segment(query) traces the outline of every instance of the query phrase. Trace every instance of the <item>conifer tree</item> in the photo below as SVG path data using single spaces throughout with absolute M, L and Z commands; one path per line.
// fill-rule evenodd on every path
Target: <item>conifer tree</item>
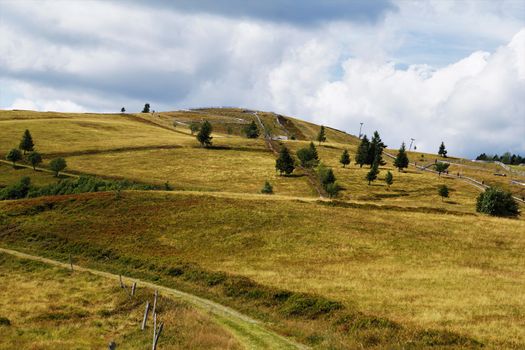
M 310 168 L 318 165 L 319 161 L 318 154 L 315 146 L 313 142 L 311 142 L 308 148 L 303 148 L 297 151 L 297 156 L 301 162 L 301 166 Z
M 122 107 L 121 109 L 121 113 L 125 113 L 126 111 L 125 107 Z
M 385 177 L 385 181 L 388 186 L 389 189 L 390 187 L 393 183 L 393 176 L 391 172 L 389 171 L 388 171 Z
M 29 153 L 27 159 L 28 157 L 28 160 L 33 167 L 34 170 L 36 170 L 36 166 L 42 163 L 42 158 L 41 154 L 35 151 L 32 151 L 34 152 Z
M 10 161 L 13 163 L 13 167 L 16 167 L 16 162 L 22 159 L 22 154 L 19 149 L 13 148 L 15 149 L 11 149 L 6 156 L 6 160 Z
M 398 168 L 398 172 L 403 170 L 403 168 L 407 168 L 409 164 L 409 160 L 407 155 L 406 152 L 405 143 L 403 142 L 394 161 L 394 166 Z
M 441 157 L 447 158 L 447 151 L 445 147 L 444 142 L 442 141 L 438 151 L 438 155 L 443 156 Z
M 284 174 L 288 175 L 292 173 L 293 172 L 295 168 L 294 161 L 288 149 L 284 146 L 283 145 L 279 153 L 279 156 L 276 161 L 276 170 L 279 171 L 280 175 Z
M 339 162 L 344 166 L 342 167 L 346 167 L 346 165 L 350 164 L 350 157 L 347 149 L 344 149 L 343 154 L 342 152 Z
M 324 126 L 321 126 L 318 134 L 316 139 L 321 145 L 321 143 L 326 141 L 325 128 Z
M 19 148 L 24 151 L 24 154 L 26 154 L 26 152 L 30 152 L 34 150 L 34 145 L 31 134 L 30 133 L 28 129 L 26 129 L 21 140 L 20 145 L 19 143 Z
M 370 145 L 369 141 L 366 135 L 364 135 L 359 146 L 357 150 L 355 162 L 360 165 L 361 168 L 367 161 L 368 153 Z
M 259 137 L 260 132 L 254 120 L 245 128 L 245 133 L 248 139 L 249 138 L 255 138 Z
M 383 165 L 385 164 L 383 160 L 382 159 L 382 154 L 383 150 L 386 146 L 382 141 L 378 132 L 376 131 L 375 131 L 371 140 L 367 155 L 366 162 L 365 164 L 368 164 L 372 166 L 375 160 L 377 159 L 377 165 Z
M 366 175 L 365 177 L 368 181 L 368 185 L 370 185 L 372 181 L 376 180 L 377 178 L 378 172 L 379 174 L 378 163 L 375 161 L 374 161 L 370 170 Z
M 200 127 L 200 129 L 196 137 L 202 146 L 207 147 L 211 146 L 212 144 L 212 139 L 211 135 L 212 129 L 213 129 L 211 124 L 206 120 L 205 120 Z
M 144 106 L 143 111 L 142 109 L 142 113 L 150 113 L 150 104 L 148 103 L 147 102 Z

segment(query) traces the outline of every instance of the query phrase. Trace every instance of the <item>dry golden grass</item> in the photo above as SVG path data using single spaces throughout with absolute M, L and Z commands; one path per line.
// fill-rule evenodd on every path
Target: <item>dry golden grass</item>
M 175 194 L 128 194 L 116 202 L 112 196 L 91 195 L 65 201 L 54 210 L 9 219 L 6 224 L 17 227 L 16 239 L 21 239 L 20 247 L 39 249 L 38 243 L 24 238 L 42 232 L 51 232 L 74 242 L 90 242 L 95 247 L 108 247 L 122 255 L 133 246 L 134 257 L 173 266 L 183 261 L 195 263 L 207 269 L 247 276 L 262 284 L 297 291 L 315 293 L 343 302 L 350 308 L 356 308 L 369 314 L 385 317 L 410 327 L 444 329 L 467 335 L 483 342 L 489 348 L 506 348 L 519 349 L 525 346 L 525 288 L 523 250 L 525 246 L 525 219 L 502 219 L 473 214 L 456 215 L 406 210 L 387 210 L 370 206 L 350 208 L 325 204 L 257 199 L 224 198 Z M 26 203 L 3 205 L 4 210 L 23 213 Z
M 38 186 L 41 186 L 56 182 L 58 180 L 53 175 L 53 174 L 41 171 L 34 171 L 31 169 L 20 167 L 14 168 L 10 165 L 4 163 L 0 163 L 0 188 L 8 186 L 13 184 L 19 181 L 23 177 L 28 176 L 31 180 L 31 184 Z
M 72 274 L 66 270 L 45 265 L 41 263 L 16 258 L 0 253 L 0 280 L 2 284 L 0 291 L 0 316 L 9 319 L 12 325 L 0 325 L 0 349 L 104 349 L 110 341 L 115 341 L 119 348 L 127 349 L 147 348 L 151 342 L 151 316 L 146 332 L 140 332 L 140 325 L 146 299 L 152 299 L 153 292 L 139 287 L 136 296 L 131 299 L 125 291 L 118 287 L 116 282 L 86 273 L 76 272 Z M 165 325 L 159 344 L 159 348 L 172 349 L 237 349 L 241 348 L 233 337 L 211 321 L 209 317 L 200 313 L 180 302 L 161 297 L 158 304 L 159 318 Z
M 87 116 L 70 118 L 34 119 L 22 120 L 18 119 L 4 120 L 0 121 L 1 134 L 0 143 L 0 151 L 3 155 L 12 148 L 18 147 L 19 142 L 25 129 L 29 129 L 35 143 L 35 148 L 40 152 L 45 154 L 100 150 L 109 150 L 119 148 L 170 145 L 192 145 L 196 143 L 195 138 L 188 135 L 173 132 L 126 117 L 112 116 L 107 118 Z
M 78 156 L 66 158 L 70 169 L 93 174 L 127 178 L 137 181 L 161 184 L 168 182 L 175 189 L 210 191 L 221 191 L 247 193 L 259 193 L 265 181 L 270 181 L 276 194 L 295 196 L 310 196 L 314 195 L 306 177 L 286 177 L 278 176 L 275 171 L 275 159 L 272 153 L 265 151 L 206 149 L 202 148 L 181 148 L 179 149 L 137 151 Z

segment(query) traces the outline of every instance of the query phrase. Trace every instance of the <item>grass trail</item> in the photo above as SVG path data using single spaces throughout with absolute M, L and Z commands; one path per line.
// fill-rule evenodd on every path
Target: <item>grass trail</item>
M 307 349 L 307 347 L 270 331 L 261 326 L 258 321 L 227 307 L 203 298 L 171 288 L 166 287 L 138 279 L 134 278 L 133 279 L 123 278 L 124 280 L 137 282 L 138 286 L 144 286 L 152 289 L 156 289 L 160 292 L 170 296 L 187 302 L 198 309 L 209 313 L 218 323 L 228 330 L 248 349 Z M 46 258 L 27 254 L 10 249 L 0 248 L 0 252 L 12 255 L 21 258 L 37 261 L 64 268 L 70 268 L 69 264 Z M 120 276 L 107 272 L 73 265 L 74 270 L 86 272 L 96 275 L 111 279 L 118 280 Z

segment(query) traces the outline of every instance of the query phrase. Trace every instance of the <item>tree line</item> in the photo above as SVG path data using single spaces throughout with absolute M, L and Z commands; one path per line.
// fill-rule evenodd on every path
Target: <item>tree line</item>
M 26 129 L 19 144 L 19 148 L 14 148 L 9 151 L 6 156 L 6 160 L 12 162 L 14 168 L 16 168 L 16 163 L 25 160 L 32 166 L 36 172 L 36 167 L 43 163 L 43 157 L 35 148 L 35 144 L 30 131 Z M 51 159 L 49 163 L 49 167 L 53 172 L 55 177 L 58 177 L 60 172 L 64 170 L 67 166 L 66 160 L 61 157 L 56 157 L 58 158 Z
M 482 153 L 476 157 L 476 160 L 489 161 L 498 161 L 508 165 L 518 165 L 524 163 L 525 163 L 525 157 L 524 157 L 520 155 L 512 154 L 510 152 L 506 152 L 501 156 L 496 155 L 498 154 L 492 155 L 488 155 L 484 153 Z

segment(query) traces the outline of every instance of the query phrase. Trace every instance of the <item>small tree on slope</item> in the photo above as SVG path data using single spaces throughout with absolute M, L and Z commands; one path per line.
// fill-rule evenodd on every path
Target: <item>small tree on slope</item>
M 439 155 L 445 158 L 447 157 L 447 151 L 445 147 L 444 142 L 441 142 L 441 144 L 438 151 L 438 155 Z
M 393 174 L 389 171 L 388 171 L 385 177 L 385 181 L 388 186 L 389 189 L 390 187 L 393 183 Z
M 344 166 L 342 167 L 346 167 L 346 165 L 350 164 L 350 157 L 347 149 L 344 149 L 343 154 L 342 152 L 339 162 Z
M 370 146 L 369 141 L 366 135 L 364 135 L 359 146 L 357 150 L 355 162 L 357 164 L 361 167 L 365 164 L 366 164 L 369 146 Z
M 26 152 L 30 152 L 34 150 L 34 143 L 31 135 L 28 129 L 26 129 L 24 133 L 20 143 L 19 146 L 20 149 L 23 150 L 24 154 L 26 154 Z
M 321 145 L 321 143 L 326 141 L 325 128 L 324 126 L 321 126 L 318 134 L 316 139 Z
M 196 137 L 202 146 L 207 147 L 211 146 L 212 144 L 212 139 L 211 134 L 212 130 L 212 126 L 208 121 L 204 121 L 201 126 L 199 131 Z
M 288 149 L 284 146 L 282 146 L 281 151 L 280 149 L 279 155 L 276 161 L 276 170 L 279 171 L 280 175 L 284 174 L 288 175 L 292 173 L 295 170 L 294 161 Z
M 398 168 L 398 172 L 403 170 L 403 168 L 407 168 L 409 164 L 409 160 L 407 155 L 406 152 L 405 143 L 403 142 L 394 161 L 394 166 Z

